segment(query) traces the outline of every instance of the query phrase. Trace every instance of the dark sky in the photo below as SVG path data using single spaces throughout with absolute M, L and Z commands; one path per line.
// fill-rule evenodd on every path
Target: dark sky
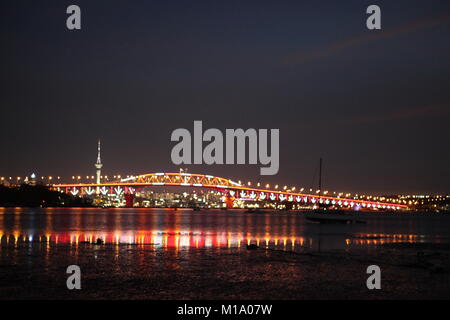
M 29 175 L 32 171 L 44 175 L 64 176 L 94 174 L 97 138 L 102 138 L 104 171 L 110 174 L 145 173 L 177 170 L 170 160 L 170 133 L 177 128 L 187 128 L 192 131 L 193 120 L 202 120 L 205 128 L 280 128 L 280 170 L 277 176 L 259 176 L 259 165 L 188 166 L 191 172 L 207 173 L 237 179 L 310 187 L 319 157 L 324 157 L 324 189 L 353 192 L 392 193 L 420 192 L 433 193 L 450 192 L 450 1 L 241 1 L 89 1 L 73 0 L 33 1 L 1 0 L 0 176 Z M 366 30 L 366 7 L 376 3 L 382 8 L 382 31 Z M 78 4 L 82 11 L 82 31 L 66 30 L 66 6 Z

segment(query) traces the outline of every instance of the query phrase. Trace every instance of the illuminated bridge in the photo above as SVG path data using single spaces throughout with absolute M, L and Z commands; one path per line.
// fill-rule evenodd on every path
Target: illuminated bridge
M 332 206 L 352 210 L 402 210 L 407 209 L 407 205 L 390 202 L 382 202 L 340 197 L 275 190 L 268 188 L 257 188 L 246 186 L 228 179 L 209 175 L 185 173 L 155 173 L 140 175 L 105 183 L 52 184 L 51 187 L 56 190 L 78 196 L 91 195 L 95 194 L 124 196 L 126 200 L 126 207 L 132 207 L 135 193 L 146 187 L 165 186 L 201 188 L 215 189 L 221 192 L 226 198 L 226 202 L 227 208 L 232 208 L 234 200 L 238 198 L 262 202 L 267 201 L 291 204 L 319 206 L 317 205 Z

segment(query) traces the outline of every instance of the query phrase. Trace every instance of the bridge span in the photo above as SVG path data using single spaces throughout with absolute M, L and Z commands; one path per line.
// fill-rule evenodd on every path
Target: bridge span
M 114 194 L 118 196 L 124 196 L 127 201 L 127 206 L 131 206 L 135 193 L 144 188 L 148 187 L 163 186 L 185 187 L 214 189 L 223 193 L 226 198 L 227 207 L 231 208 L 234 200 L 238 198 L 260 201 L 284 202 L 293 204 L 314 205 L 323 205 L 339 207 L 344 209 L 355 210 L 365 209 L 372 210 L 404 210 L 408 208 L 407 205 L 398 203 L 373 201 L 358 199 L 303 193 L 290 192 L 265 188 L 256 188 L 244 185 L 225 178 L 209 175 L 185 173 L 153 173 L 134 176 L 110 182 L 98 183 L 51 184 L 52 189 L 78 196 L 91 195 L 97 194 L 102 195 Z

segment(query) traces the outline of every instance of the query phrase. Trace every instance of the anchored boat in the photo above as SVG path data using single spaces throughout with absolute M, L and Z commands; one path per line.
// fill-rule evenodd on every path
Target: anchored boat
M 305 213 L 306 219 L 311 222 L 325 224 L 363 224 L 367 222 L 363 220 L 359 220 L 355 217 L 354 213 L 348 210 L 334 209 L 330 209 L 324 206 L 319 202 L 318 207 L 310 212 Z M 319 167 L 319 199 L 322 191 L 322 158 L 320 158 Z

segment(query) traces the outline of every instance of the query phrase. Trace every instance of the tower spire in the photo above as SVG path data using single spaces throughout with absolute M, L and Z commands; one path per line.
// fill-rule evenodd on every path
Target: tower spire
M 98 143 L 98 153 L 97 160 L 96 164 L 101 164 L 101 142 L 99 138 Z

